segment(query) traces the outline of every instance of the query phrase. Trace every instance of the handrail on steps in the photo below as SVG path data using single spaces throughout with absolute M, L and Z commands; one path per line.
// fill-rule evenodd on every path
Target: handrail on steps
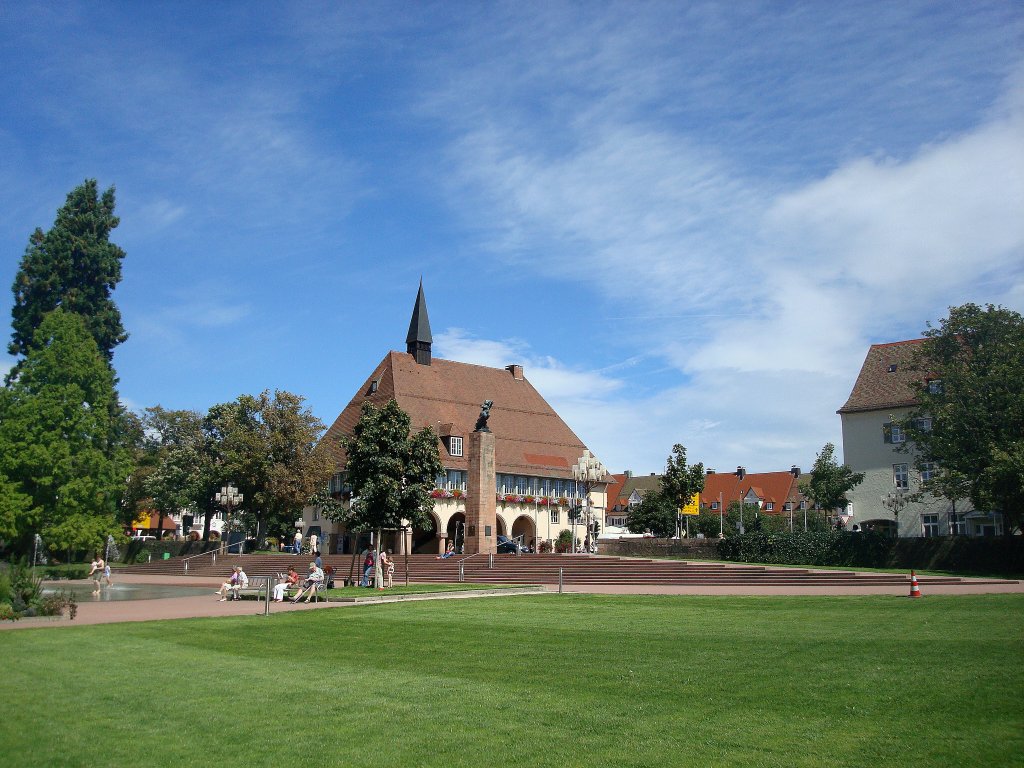
M 216 564 L 217 553 L 222 550 L 218 548 L 219 549 L 213 549 L 183 558 L 181 559 L 184 564 L 184 569 L 187 574 L 188 568 L 188 561 L 201 556 L 212 555 L 212 564 Z

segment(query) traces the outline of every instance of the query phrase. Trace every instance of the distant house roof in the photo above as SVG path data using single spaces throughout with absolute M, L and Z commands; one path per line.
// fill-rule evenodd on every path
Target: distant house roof
M 484 400 L 493 400 L 488 426 L 495 438 L 496 471 L 500 473 L 571 479 L 573 467 L 586 447 L 525 377 L 521 366 L 516 365 L 501 369 L 434 358 L 427 364 L 418 364 L 413 354 L 391 351 L 385 356 L 328 430 L 324 438 L 335 457 L 339 467 L 344 467 L 345 453 L 337 439 L 342 435 L 351 435 L 360 417 L 363 404 L 369 402 L 380 408 L 393 398 L 410 417 L 414 431 L 431 425 L 443 440 L 450 436 L 467 437 L 473 432 Z M 449 469 L 468 469 L 468 448 L 466 444 L 462 456 L 453 456 L 442 450 L 442 464 Z
M 912 406 L 917 403 L 914 385 L 922 381 L 921 372 L 913 369 L 911 364 L 924 339 L 871 345 L 847 402 L 838 410 L 839 414 Z
M 137 519 L 133 522 L 131 527 L 136 530 L 160 530 L 159 513 L 151 511 L 145 512 Z M 178 527 L 177 522 L 172 519 L 170 515 L 164 515 L 162 530 L 167 531 L 175 531 Z
M 738 502 L 742 497 L 747 498 L 751 491 L 764 503 L 772 502 L 775 506 L 774 511 L 781 511 L 783 506 L 787 501 L 796 503 L 804 499 L 798 485 L 798 479 L 791 470 L 762 473 L 747 473 L 742 481 L 733 473 L 710 473 L 705 476 L 705 488 L 701 495 L 701 505 L 707 507 L 721 500 L 725 509 L 733 502 Z

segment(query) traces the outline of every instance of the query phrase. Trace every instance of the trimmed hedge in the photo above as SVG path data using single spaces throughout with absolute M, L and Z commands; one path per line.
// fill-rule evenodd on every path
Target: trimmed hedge
M 871 532 L 826 531 L 802 533 L 751 533 L 724 539 L 717 544 L 720 558 L 728 561 L 779 564 L 936 570 L 967 574 L 1001 575 L 1007 577 L 1018 577 L 1024 573 L 1024 537 L 969 538 L 965 537 L 894 538 Z

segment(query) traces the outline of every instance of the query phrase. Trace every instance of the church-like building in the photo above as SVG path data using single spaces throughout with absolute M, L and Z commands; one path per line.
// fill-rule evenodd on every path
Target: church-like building
M 410 416 L 414 432 L 430 425 L 437 434 L 444 474 L 436 479 L 431 526 L 401 535 L 393 531 L 383 544 L 396 552 L 439 553 L 450 543 L 467 552 L 493 552 L 499 535 L 521 538 L 527 546 L 554 541 L 562 530 L 575 528 L 575 538 L 585 537 L 584 520 L 570 511 L 585 505 L 583 487 L 574 480 L 573 468 L 587 448 L 528 380 L 521 364 L 495 368 L 434 358 L 430 325 L 421 281 L 410 323 L 404 352 L 388 351 L 323 437 L 336 456 L 337 468 L 331 492 L 344 492 L 345 454 L 338 437 L 351 434 L 367 401 L 380 408 L 392 399 Z M 342 526 L 321 518 L 316 508 L 306 508 L 303 522 L 305 534 L 316 533 L 329 553 L 348 551 L 353 544 Z M 593 518 L 604 520 L 607 482 L 600 482 L 589 493 Z M 484 430 L 477 429 L 483 402 L 493 401 Z

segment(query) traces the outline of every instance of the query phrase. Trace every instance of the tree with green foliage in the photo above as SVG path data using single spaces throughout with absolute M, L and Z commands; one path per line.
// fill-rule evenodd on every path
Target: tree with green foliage
M 72 549 L 101 543 L 108 533 L 118 533 L 116 514 L 128 472 L 127 456 L 122 446 L 122 414 L 114 383 L 114 375 L 80 316 L 58 308 L 46 315 L 35 334 L 32 346 L 0 395 L 0 475 L 6 477 L 6 505 L 17 510 L 15 537 L 24 543 L 37 531 L 50 540 L 58 537 Z M 98 542 L 83 541 L 76 531 Z M 23 497 L 30 499 L 26 510 Z
M 427 426 L 413 435 L 410 416 L 393 399 L 379 409 L 367 402 L 351 436 L 343 441 L 347 456 L 345 469 L 353 497 L 347 522 L 350 530 L 394 530 L 407 526 L 424 526 L 433 505 L 431 495 L 437 476 L 444 470 L 439 455 L 439 440 L 433 429 Z
M 857 473 L 844 464 L 840 466 L 834 457 L 835 447 L 832 443 L 826 443 L 820 453 L 818 453 L 807 482 L 802 486 L 804 494 L 820 509 L 828 511 L 845 508 L 849 502 L 846 494 L 864 480 L 864 473 Z
M 667 496 L 662 489 L 648 491 L 642 498 L 639 504 L 630 507 L 627 514 L 627 528 L 633 533 L 645 533 L 649 531 L 655 536 L 661 538 L 667 538 L 675 535 L 678 516 L 678 508 L 674 499 Z
M 1020 530 L 1024 511 L 1024 319 L 1019 313 L 989 304 L 983 308 L 971 303 L 950 308 L 949 316 L 927 330 L 915 364 L 922 377 L 916 389 L 918 406 L 901 423 L 914 449 L 917 468 L 922 471 L 929 463 L 935 474 L 923 483 L 925 491 L 954 500 L 968 496 L 976 509 L 1001 512 L 1006 536 Z
M 686 448 L 680 444 L 675 444 L 670 455 L 667 460 L 665 473 L 662 478 L 661 485 L 662 492 L 675 504 L 678 512 L 689 504 L 694 497 L 699 495 L 705 488 L 705 473 L 703 463 L 687 466 Z
M 158 514 L 158 538 L 162 538 L 164 520 L 172 514 L 195 508 L 198 497 L 204 491 L 208 468 L 204 461 L 204 436 L 202 430 L 202 416 L 197 412 L 189 410 L 170 410 L 155 406 L 146 409 L 142 421 L 144 428 L 144 453 L 138 469 L 141 495 L 136 508 L 139 513 L 153 508 Z
M 334 470 L 333 460 L 320 438 L 325 429 L 323 423 L 304 406 L 304 398 L 286 391 L 264 392 L 256 396 L 243 395 L 232 402 L 213 406 L 202 421 L 206 444 L 204 462 L 206 482 L 200 482 L 200 494 L 196 502 L 207 514 L 204 535 L 209 535 L 209 513 L 217 509 L 209 501 L 222 485 L 232 481 L 243 493 L 247 501 L 238 512 L 238 519 L 259 538 L 266 533 L 279 535 L 292 529 L 293 524 L 313 496 L 328 483 Z
M 114 215 L 115 193 L 112 186 L 100 195 L 96 180 L 87 180 L 69 194 L 65 203 L 58 211 L 53 227 L 45 233 L 37 228 L 31 235 L 14 282 L 13 331 L 9 351 L 13 355 L 27 356 L 31 348 L 39 344 L 36 337 L 46 315 L 58 307 L 81 317 L 104 359 L 109 363 L 115 346 L 127 339 L 118 308 L 111 298 L 112 291 L 121 279 L 121 265 L 126 253 L 109 240 L 110 232 L 119 225 L 119 219 Z

